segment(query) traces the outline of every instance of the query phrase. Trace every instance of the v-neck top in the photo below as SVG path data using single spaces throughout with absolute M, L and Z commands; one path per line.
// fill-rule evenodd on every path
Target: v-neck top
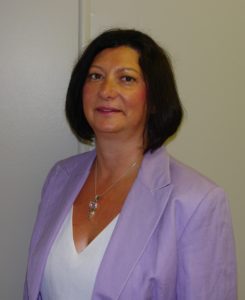
M 84 250 L 79 253 L 76 250 L 73 238 L 72 225 L 72 208 L 58 234 L 49 254 L 45 268 L 41 286 L 41 294 L 43 300 L 64 300 L 91 299 L 94 285 L 97 273 L 105 251 L 117 221 L 118 217 L 114 218 L 110 224 L 103 229 L 99 234 Z

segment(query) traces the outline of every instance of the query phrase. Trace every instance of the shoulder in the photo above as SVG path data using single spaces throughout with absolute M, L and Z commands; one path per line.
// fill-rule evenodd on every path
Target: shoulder
M 163 186 L 171 185 L 176 191 L 182 194 L 185 193 L 197 192 L 202 193 L 211 189 L 212 189 L 218 186 L 210 179 L 203 175 L 199 172 L 181 162 L 169 155 L 165 148 L 163 147 L 158 149 L 152 153 L 146 153 L 142 165 L 142 180 L 151 190 L 155 190 L 165 187 Z
M 65 159 L 59 161 L 52 167 L 47 176 L 44 183 L 42 190 L 42 198 L 48 188 L 48 187 L 63 186 L 69 181 L 72 176 L 74 179 L 81 176 L 87 172 L 91 165 L 95 157 L 95 150 L 92 150 L 87 152 L 69 157 Z
M 172 157 L 166 152 L 166 151 L 162 151 L 154 163 L 154 169 L 157 173 L 158 177 L 152 172 L 159 182 L 160 175 L 165 181 L 165 185 L 159 186 L 157 187 L 156 194 L 161 195 L 161 202 L 167 204 L 166 207 L 163 220 L 169 219 L 169 222 L 175 222 L 176 235 L 178 242 L 182 237 L 182 241 L 189 241 L 188 237 L 195 239 L 194 238 L 195 234 L 200 234 L 200 227 L 204 230 L 208 228 L 212 231 L 209 236 L 216 232 L 214 228 L 224 228 L 229 232 L 229 236 L 232 236 L 232 229 L 229 202 L 224 190 L 213 181 L 199 172 Z M 168 190 L 167 197 L 166 196 L 165 190 Z M 203 236 L 206 236 L 204 232 Z
M 68 176 L 78 169 L 84 168 L 85 166 L 86 165 L 93 161 L 93 160 L 95 157 L 95 151 L 93 150 L 80 154 L 74 155 L 59 161 L 55 164 L 51 170 L 51 172 L 53 171 L 57 172 L 57 170 L 62 171 L 68 175 Z
M 200 206 L 202 207 L 208 205 L 212 207 L 218 205 L 218 203 L 227 201 L 225 193 L 223 189 L 212 180 L 194 169 L 180 162 L 174 158 L 170 157 L 170 163 L 169 165 L 171 177 L 171 181 L 173 188 L 173 194 L 176 202 L 180 206 L 190 207 L 190 209 L 195 209 Z
M 208 226 L 212 223 L 214 224 L 223 223 L 231 223 L 230 219 L 231 219 L 228 199 L 224 190 L 213 181 L 208 178 L 197 171 L 173 158 L 170 158 L 170 169 L 172 189 L 172 195 L 171 199 L 172 205 L 175 210 L 178 230 L 178 237 L 182 236 L 183 230 L 189 228 L 198 228 L 204 224 Z M 195 230 L 192 232 L 199 232 Z
M 213 181 L 192 168 L 179 161 L 168 154 L 166 150 L 163 148 L 157 150 L 151 154 L 148 153 L 145 159 L 142 178 L 143 183 L 149 187 L 151 191 L 155 191 L 155 193 L 165 195 L 166 188 L 171 191 L 167 200 L 168 202 L 168 207 L 175 210 L 175 214 L 183 216 L 185 220 L 186 220 L 199 209 L 203 211 L 224 205 L 227 206 L 227 200 L 224 191 Z M 162 201 L 167 201 L 163 196 Z
M 191 167 L 186 165 L 185 164 L 170 156 L 169 163 L 169 170 L 171 178 L 171 182 L 176 190 L 177 191 L 185 194 L 186 193 L 203 194 L 207 193 L 212 190 L 218 188 L 218 185 L 212 180 Z

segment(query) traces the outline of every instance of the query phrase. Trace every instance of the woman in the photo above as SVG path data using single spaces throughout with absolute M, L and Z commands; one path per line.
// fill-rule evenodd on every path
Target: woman
M 58 162 L 51 171 L 45 183 L 30 247 L 24 299 L 110 299 L 141 300 L 145 299 L 184 300 L 236 300 L 236 271 L 233 238 L 230 215 L 227 201 L 222 190 L 209 180 L 169 156 L 162 146 L 166 139 L 175 133 L 182 119 L 182 110 L 170 64 L 165 52 L 146 34 L 133 30 L 119 30 L 115 29 L 103 33 L 91 42 L 74 68 L 67 94 L 66 112 L 71 128 L 79 139 L 85 141 L 95 141 L 95 150 Z

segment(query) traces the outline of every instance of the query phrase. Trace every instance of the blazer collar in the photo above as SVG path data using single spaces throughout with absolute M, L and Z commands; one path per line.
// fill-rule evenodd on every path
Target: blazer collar
M 150 189 L 152 191 L 163 187 L 168 185 L 170 182 L 169 156 L 166 151 L 167 150 L 163 147 L 162 147 L 154 151 L 153 153 L 149 152 L 146 153 L 142 162 L 141 168 L 139 173 L 139 177 L 144 185 Z
M 169 158 L 164 148 L 160 148 L 153 153 L 146 154 L 144 158 L 137 178 L 131 190 L 128 195 L 109 243 L 98 272 L 94 288 L 93 299 L 101 299 L 102 294 L 106 299 L 118 299 L 127 281 L 137 262 L 147 245 L 154 231 L 158 224 L 167 204 L 172 188 L 170 184 Z

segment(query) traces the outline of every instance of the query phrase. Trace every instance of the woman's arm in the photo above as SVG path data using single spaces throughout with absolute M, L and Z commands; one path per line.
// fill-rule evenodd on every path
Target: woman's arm
M 229 207 L 228 202 L 224 193 L 220 188 L 215 188 L 201 201 L 189 220 L 178 242 L 178 267 L 177 290 L 177 300 L 233 300 L 237 299 L 236 292 L 236 265 L 234 241 Z

